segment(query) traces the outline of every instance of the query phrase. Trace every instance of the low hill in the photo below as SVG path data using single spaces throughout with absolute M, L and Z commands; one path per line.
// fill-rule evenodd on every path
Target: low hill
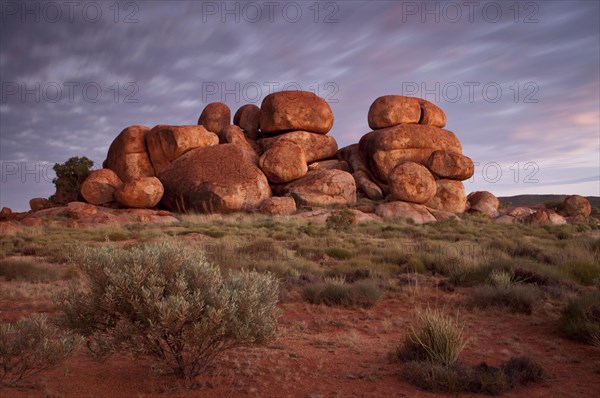
M 508 205 L 516 207 L 522 206 L 527 207 L 545 203 L 550 202 L 561 202 L 569 195 L 554 195 L 550 194 L 546 195 L 536 195 L 533 194 L 529 195 L 521 195 L 506 197 L 499 197 L 500 202 L 505 205 Z M 586 198 L 590 201 L 591 205 L 596 208 L 600 208 L 600 197 L 596 196 L 587 196 Z

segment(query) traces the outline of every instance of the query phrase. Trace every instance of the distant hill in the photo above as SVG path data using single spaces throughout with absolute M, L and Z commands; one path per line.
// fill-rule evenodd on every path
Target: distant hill
M 515 207 L 522 206 L 527 207 L 545 203 L 548 202 L 561 202 L 569 195 L 516 195 L 518 196 L 503 197 L 499 197 L 500 202 L 506 206 L 510 201 L 511 206 Z M 594 196 L 587 196 L 586 198 L 590 201 L 591 205 L 596 208 L 600 208 L 600 197 Z

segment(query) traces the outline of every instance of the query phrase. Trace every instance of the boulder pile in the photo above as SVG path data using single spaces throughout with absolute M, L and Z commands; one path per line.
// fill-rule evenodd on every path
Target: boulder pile
M 394 95 L 377 98 L 370 107 L 367 118 L 371 131 L 362 136 L 358 143 L 339 149 L 335 138 L 329 134 L 334 122 L 333 111 L 324 99 L 306 91 L 284 91 L 267 95 L 259 107 L 252 104 L 241 106 L 234 115 L 226 104 L 218 102 L 208 104 L 202 111 L 196 125 L 158 125 L 152 128 L 136 125 L 125 128 L 111 143 L 102 169 L 92 172 L 82 185 L 81 197 L 91 205 L 114 208 L 149 209 L 159 208 L 178 212 L 227 213 L 243 211 L 279 215 L 292 215 L 300 209 L 320 219 L 325 213 L 312 207 L 344 207 L 369 219 L 410 219 L 417 223 L 453 218 L 464 211 L 477 212 L 494 219 L 504 217 L 502 222 L 531 218 L 532 222 L 558 219 L 552 214 L 532 216 L 528 211 L 519 216 L 498 212 L 499 202 L 491 193 L 479 192 L 467 196 L 462 182 L 474 174 L 474 162 L 462 153 L 461 142 L 454 133 L 446 129 L 446 114 L 439 107 L 423 99 Z M 564 209 L 573 217 L 589 217 L 589 207 L 577 198 L 570 198 Z M 46 209 L 47 203 L 36 199 L 30 204 L 33 210 Z M 355 204 L 360 196 L 373 200 L 373 205 L 359 206 Z

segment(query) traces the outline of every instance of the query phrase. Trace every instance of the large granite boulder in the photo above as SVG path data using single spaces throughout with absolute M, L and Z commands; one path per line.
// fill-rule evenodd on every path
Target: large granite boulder
M 389 176 L 389 186 L 390 194 L 394 200 L 398 200 L 422 204 L 427 202 L 436 195 L 436 182 L 433 176 L 426 167 L 414 162 L 404 162 L 395 167 Z
M 327 135 L 317 134 L 305 131 L 294 131 L 273 137 L 267 137 L 258 140 L 258 143 L 261 147 L 263 151 L 267 150 L 278 141 L 283 139 L 295 142 L 297 144 L 302 148 L 308 163 L 311 163 L 319 160 L 326 159 L 336 156 L 338 148 L 337 143 L 334 137 Z
M 356 202 L 356 186 L 352 175 L 344 171 L 334 169 L 322 170 L 310 171 L 302 178 L 288 183 L 273 187 L 275 193 L 281 196 L 286 195 L 292 196 L 296 201 L 299 206 L 319 206 L 351 204 Z
M 253 104 L 247 104 L 240 107 L 234 115 L 233 124 L 238 126 L 242 129 L 245 136 L 251 139 L 256 139 L 259 133 L 260 123 L 260 108 Z
M 461 154 L 443 150 L 438 150 L 433 152 L 427 161 L 427 166 L 431 172 L 440 178 L 464 181 L 468 179 L 474 174 L 474 163 L 470 158 Z
M 585 197 L 578 195 L 571 195 L 564 199 L 563 205 L 563 209 L 564 213 L 568 216 L 578 216 L 589 217 L 591 213 L 591 205 L 589 201 Z
M 150 130 L 147 126 L 134 125 L 126 128 L 117 136 L 110 146 L 105 163 L 103 167 L 113 170 L 122 181 L 127 182 L 145 177 L 153 177 L 155 173 L 147 150 L 146 135 Z
M 214 102 L 208 104 L 203 110 L 200 116 L 197 124 L 205 127 L 209 131 L 217 134 L 224 128 L 230 124 L 231 120 L 231 112 L 229 108 L 225 103 L 219 102 Z
M 368 123 L 370 128 L 374 130 L 390 127 L 401 124 L 418 124 L 421 117 L 421 107 L 418 98 L 395 95 L 387 95 L 377 98 L 372 104 L 368 112 Z
M 331 130 L 334 120 L 333 113 L 328 103 L 323 99 L 311 92 L 303 91 L 284 91 L 271 94 L 265 97 L 261 105 L 260 125 L 260 129 L 263 134 L 271 134 L 286 131 L 301 130 L 315 133 L 326 134 Z
M 269 148 L 259 159 L 259 166 L 269 181 L 276 184 L 284 183 L 296 180 L 306 175 L 308 168 L 306 158 L 303 149 L 299 145 L 292 141 L 286 140 L 279 140 Z
M 158 176 L 166 189 L 161 203 L 168 209 L 183 212 L 195 211 L 202 213 L 230 213 L 240 211 L 256 210 L 265 199 L 271 197 L 271 190 L 266 177 L 258 167 L 254 156 L 242 146 L 235 144 L 224 144 L 210 147 L 193 149 L 175 160 L 164 170 Z
M 441 179 L 435 181 L 436 188 L 436 192 L 432 199 L 425 204 L 430 208 L 453 213 L 462 213 L 466 210 L 467 204 L 467 199 L 463 183 L 460 181 L 453 180 Z
M 384 219 L 392 221 L 406 219 L 408 219 L 417 224 L 421 224 L 436 221 L 436 219 L 428 210 L 425 206 L 417 204 L 400 201 L 393 201 L 380 204 L 376 208 L 375 213 Z
M 479 213 L 491 218 L 495 218 L 499 216 L 498 210 L 500 203 L 497 197 L 488 191 L 477 191 L 469 194 L 467 198 L 470 213 Z M 529 215 L 516 212 L 509 213 L 509 215 L 515 217 L 523 217 Z
M 91 172 L 90 174 L 83 183 L 81 187 L 81 195 L 85 200 L 87 202 L 96 205 L 101 205 L 115 201 L 114 200 L 114 192 L 121 187 L 123 183 L 116 173 L 109 169 L 101 169 Z
M 114 195 L 116 202 L 122 206 L 132 208 L 152 208 L 158 205 L 164 194 L 164 187 L 158 178 L 154 177 L 147 177 L 125 183 L 118 189 L 116 191 Z

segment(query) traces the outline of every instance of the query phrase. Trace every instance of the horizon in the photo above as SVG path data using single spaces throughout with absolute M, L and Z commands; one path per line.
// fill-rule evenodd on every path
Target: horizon
M 47 197 L 54 193 L 52 165 L 76 156 L 88 156 L 99 169 L 113 139 L 128 125 L 195 124 L 203 108 L 210 102 L 226 102 L 233 114 L 242 104 L 259 103 L 269 93 L 283 88 L 313 91 L 328 101 L 336 118 L 331 133 L 341 147 L 357 142 L 368 131 L 367 111 L 378 96 L 393 94 L 417 96 L 433 102 L 447 112 L 447 127 L 463 142 L 463 153 L 476 163 L 474 178 L 464 182 L 466 191 L 489 191 L 498 197 L 522 195 L 567 195 L 600 196 L 600 2 L 558 1 L 517 3 L 483 2 L 476 9 L 452 8 L 437 1 L 422 10 L 422 2 L 364 1 L 314 3 L 284 2 L 271 13 L 264 3 L 216 2 L 83 2 L 71 12 L 59 1 L 51 8 L 40 2 L 8 2 L 0 4 L 0 161 L 2 176 L 0 183 L 0 204 L 16 211 L 28 210 L 31 197 Z

